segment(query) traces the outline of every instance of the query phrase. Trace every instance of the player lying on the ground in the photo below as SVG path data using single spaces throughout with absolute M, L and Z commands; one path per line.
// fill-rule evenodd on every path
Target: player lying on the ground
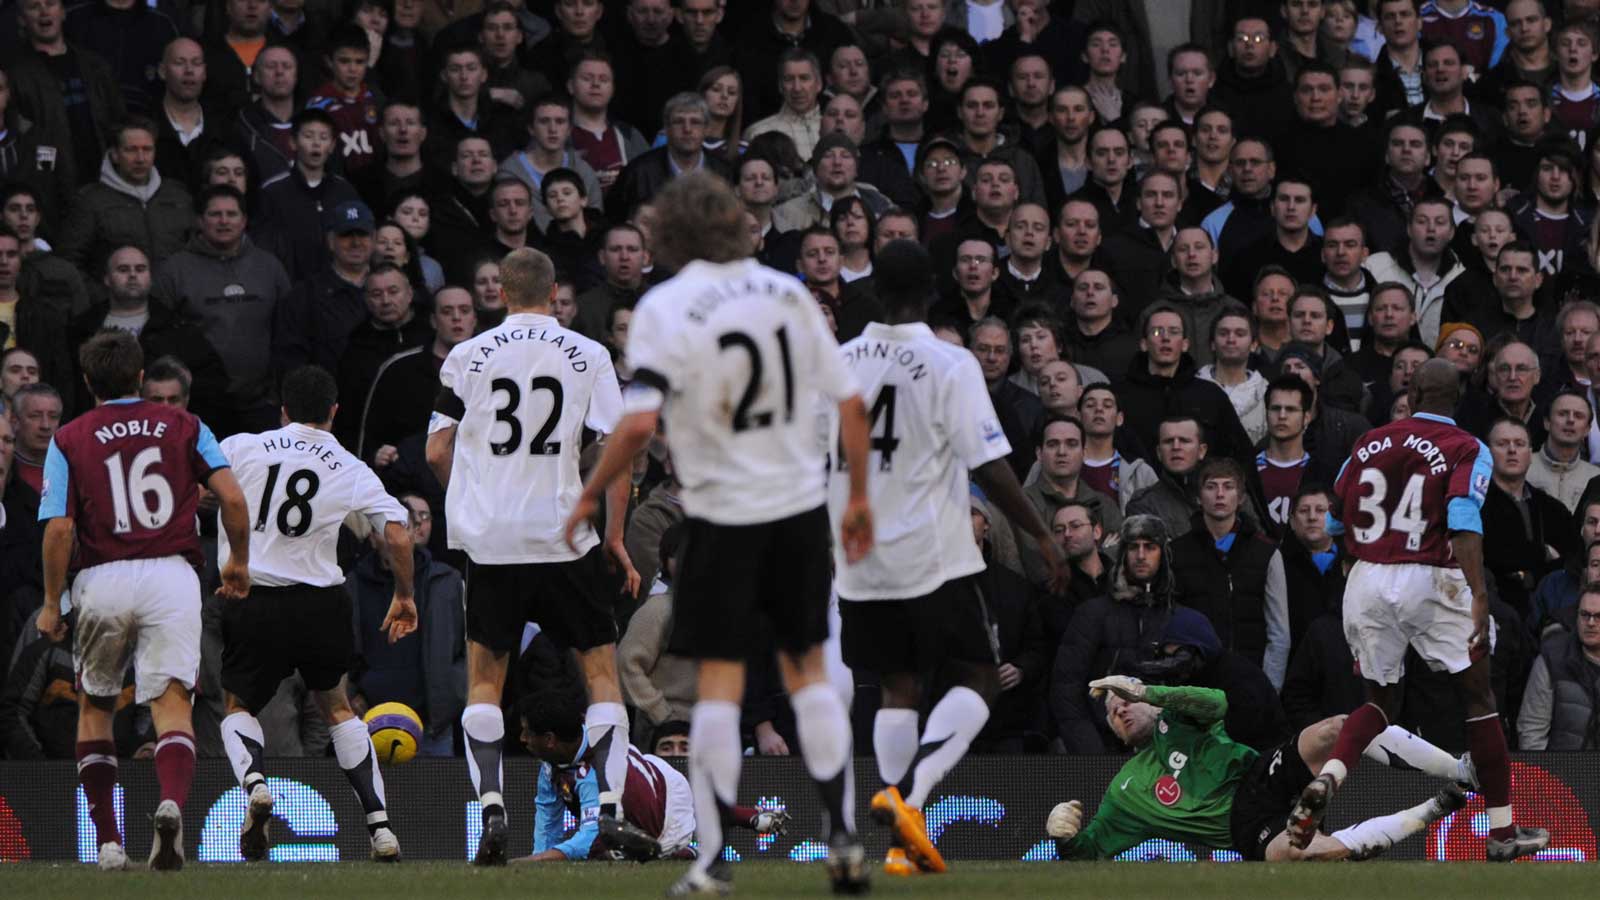
M 1311 769 L 1326 760 L 1345 717 L 1339 715 L 1308 726 L 1266 756 L 1229 739 L 1221 724 L 1228 705 L 1223 692 L 1208 688 L 1147 686 L 1126 676 L 1113 676 L 1090 682 L 1095 693 L 1109 692 L 1106 718 L 1120 740 L 1139 751 L 1116 774 L 1092 820 L 1083 827 L 1081 804 L 1076 800 L 1056 805 L 1046 826 L 1063 860 L 1109 859 L 1151 838 L 1163 838 L 1220 849 L 1233 849 L 1252 861 L 1355 860 L 1371 858 L 1465 805 L 1465 793 L 1454 783 L 1449 784 L 1434 797 L 1409 809 L 1357 823 L 1330 836 L 1317 834 L 1304 850 L 1290 846 L 1282 810 L 1312 778 Z M 1414 768 L 1452 782 L 1474 784 L 1471 766 L 1398 727 L 1389 727 L 1367 749 L 1367 754 L 1383 763 Z
M 583 726 L 585 699 L 579 684 L 541 689 L 522 698 L 518 705 L 522 728 L 521 742 L 541 763 L 537 786 L 534 854 L 514 862 L 530 862 L 621 858 L 643 862 L 662 857 L 694 858 L 695 811 L 687 778 L 659 757 L 644 754 L 630 744 L 621 815 L 615 819 L 598 817 L 599 791 L 594 769 L 583 761 L 588 748 Z M 759 834 L 784 833 L 790 817 L 785 811 L 732 805 L 724 810 L 723 825 L 749 828 Z M 563 841 L 563 810 L 571 811 L 581 822 L 577 832 Z

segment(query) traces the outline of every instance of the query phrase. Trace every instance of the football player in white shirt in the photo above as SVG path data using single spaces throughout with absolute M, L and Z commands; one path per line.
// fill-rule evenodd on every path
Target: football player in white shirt
M 395 579 L 395 594 L 382 626 L 391 644 L 412 633 L 418 625 L 413 593 L 413 562 L 408 510 L 389 494 L 369 468 L 342 447 L 329 431 L 338 408 L 336 381 L 322 367 L 305 366 L 288 373 L 282 387 L 284 428 L 259 434 L 236 434 L 221 442 L 249 506 L 251 523 L 249 565 L 253 587 L 247 597 L 224 604 L 222 678 L 228 715 L 220 722 L 224 748 L 249 802 L 238 845 L 246 861 L 265 859 L 270 845 L 269 828 L 274 799 L 264 777 L 264 732 L 255 715 L 273 699 L 282 680 L 298 670 L 327 722 L 335 754 L 364 809 L 374 861 L 398 862 L 401 850 L 388 822 L 384 785 L 366 725 L 350 708 L 344 677 L 356 660 L 351 602 L 337 558 L 339 531 L 348 514 L 360 514 L 382 531 Z M 219 567 L 228 564 L 229 553 L 226 542 L 219 544 Z
M 933 287 L 931 258 L 915 241 L 897 240 L 882 247 L 875 261 L 875 287 L 885 315 L 840 349 L 841 356 L 870 401 L 871 500 L 880 525 L 874 550 L 856 565 L 848 565 L 841 548 L 835 546 L 835 586 L 840 598 L 842 660 L 853 670 L 879 673 L 884 700 L 874 722 L 874 749 L 885 788 L 872 798 L 873 817 L 894 828 L 896 841 L 884 868 L 892 875 L 945 871 L 944 861 L 927 835 L 921 810 L 931 791 L 964 754 L 987 720 L 990 704 L 1000 691 L 997 650 L 979 579 L 986 566 L 973 537 L 968 500 L 970 471 L 997 507 L 1037 542 L 1057 590 L 1066 582 L 1061 552 L 1005 459 L 1011 452 L 974 354 L 936 338 L 925 321 Z M 919 746 L 917 727 L 923 680 L 951 686 L 931 710 Z M 830 508 L 842 515 L 850 499 L 842 477 L 830 484 Z
M 604 542 L 588 520 L 562 531 L 582 489 L 578 465 L 584 428 L 603 436 L 613 431 L 623 411 L 620 390 L 609 353 L 602 345 L 560 326 L 550 313 L 556 288 L 553 265 L 544 253 L 523 247 L 501 261 L 501 291 L 509 313 L 502 324 L 454 347 L 444 363 L 425 456 L 445 488 L 450 547 L 467 553 L 466 588 L 469 688 L 462 720 L 469 772 L 482 804 L 483 830 L 474 864 L 504 865 L 508 835 L 501 774 L 504 722 L 500 704 L 510 654 L 518 650 L 525 622 L 537 622 L 561 647 L 579 651 L 591 703 L 585 715 L 585 732 L 599 783 L 601 833 L 628 827 L 618 814 L 627 769 L 628 723 L 616 669 L 614 595 L 636 593 L 639 579 L 623 545 L 623 524 L 631 486 L 625 479 L 608 492 Z M 608 571 L 607 556 L 622 578 Z
M 626 411 L 568 523 L 569 536 L 578 531 L 603 494 L 626 482 L 633 460 L 665 418 L 686 517 L 682 562 L 675 579 L 674 651 L 698 659 L 699 698 L 691 721 L 690 774 L 695 796 L 699 858 L 669 893 L 725 893 L 731 886 L 721 865 L 723 810 L 735 802 L 740 768 L 740 716 L 747 654 L 771 635 L 777 644 L 779 667 L 794 709 L 803 757 L 828 810 L 829 872 L 838 893 L 866 891 L 864 852 L 854 832 L 847 774 L 852 741 L 844 702 L 827 681 L 822 645 L 828 636 L 830 541 L 826 488 L 828 438 L 822 413 L 836 405 L 850 484 L 841 533 L 847 562 L 862 558 L 872 547 L 872 517 L 866 490 L 866 410 L 817 303 L 799 281 L 753 261 L 741 204 L 729 186 L 714 176 L 696 172 L 676 178 L 656 199 L 655 257 L 680 273 L 648 293 L 635 308 L 626 355 L 635 376 L 625 401 Z

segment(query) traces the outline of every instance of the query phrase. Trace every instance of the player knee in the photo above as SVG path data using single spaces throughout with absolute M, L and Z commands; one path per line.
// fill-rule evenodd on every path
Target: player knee
M 919 679 L 913 673 L 895 673 L 883 675 L 881 679 L 882 700 L 884 708 L 893 708 L 914 709 L 919 705 L 921 692 Z

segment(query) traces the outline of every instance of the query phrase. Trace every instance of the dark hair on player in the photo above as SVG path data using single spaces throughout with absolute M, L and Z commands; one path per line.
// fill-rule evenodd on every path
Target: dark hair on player
M 157 127 L 153 120 L 143 116 L 131 115 L 124 118 L 115 124 L 112 131 L 113 137 L 113 144 L 120 147 L 124 134 L 129 131 L 134 130 L 144 131 L 154 138 L 159 134 Z M 13 85 L 13 93 L 16 87 Z
M 0 223 L 0 238 L 7 238 L 16 241 L 20 244 L 20 236 L 11 228 L 3 223 Z
M 1193 143 L 1192 129 L 1179 118 L 1169 118 L 1155 124 L 1149 132 L 1148 140 L 1153 143 L 1157 135 L 1162 131 L 1175 130 L 1183 135 L 1186 145 Z
M 144 383 L 174 381 L 179 384 L 181 393 L 186 400 L 190 396 L 192 385 L 192 374 L 188 367 L 175 356 L 169 354 L 158 358 L 146 366 L 144 372 Z
M 651 249 L 656 262 L 675 272 L 687 264 L 696 259 L 720 263 L 743 258 L 749 254 L 750 240 L 744 217 L 744 207 L 730 185 L 719 177 L 700 171 L 674 178 L 653 201 L 658 214 Z
M 1108 394 L 1117 405 L 1120 412 L 1120 401 L 1117 397 L 1115 391 L 1108 382 L 1097 382 L 1092 384 L 1084 385 L 1082 389 L 1078 403 L 1080 411 L 1089 394 L 1099 391 Z
M 820 83 L 823 69 L 818 56 L 803 47 L 791 47 L 781 53 L 777 62 L 777 72 L 781 75 L 783 68 L 792 63 L 805 63 L 810 65 Z
M 1270 264 L 1260 268 L 1252 282 L 1252 296 L 1264 281 L 1269 277 L 1280 276 L 1287 279 L 1293 284 L 1297 284 L 1297 279 L 1283 266 L 1276 264 Z
M 370 46 L 365 30 L 360 26 L 351 22 L 335 28 L 325 41 L 323 50 L 326 57 L 331 60 L 339 50 L 357 50 L 366 55 L 370 55 Z
M 841 220 L 853 209 L 859 209 L 867 225 L 865 245 L 869 252 L 873 252 L 876 246 L 878 229 L 877 218 L 865 201 L 858 195 L 849 195 L 835 201 L 829 213 L 829 227 L 838 237 Z M 843 242 L 841 237 L 841 247 Z
M 338 399 L 337 384 L 333 376 L 326 370 L 314 364 L 307 364 L 290 371 L 283 380 L 281 391 L 283 409 L 292 423 L 315 424 L 329 422 Z
M 1172 424 L 1193 423 L 1197 430 L 1199 442 L 1203 444 L 1207 443 L 1206 429 L 1204 424 L 1194 415 L 1190 413 L 1175 413 L 1163 417 L 1158 424 L 1157 434 L 1159 439 L 1160 427 Z
M 36 207 L 40 202 L 40 194 L 37 189 L 21 181 L 10 181 L 0 188 L 0 207 L 19 196 L 27 196 L 34 200 Z
M 886 92 L 891 83 L 910 81 L 914 82 L 925 97 L 928 92 L 926 76 L 919 70 L 909 67 L 902 67 L 889 72 L 882 78 L 880 90 Z
M 1109 34 L 1125 45 L 1127 41 L 1123 31 L 1113 22 L 1108 19 L 1099 19 L 1090 23 L 1084 33 L 1084 39 L 1086 43 L 1096 35 L 1102 33 Z
M 466 54 L 471 54 L 476 58 L 480 65 L 486 68 L 488 63 L 484 51 L 478 44 L 464 41 L 444 48 L 439 58 L 447 64 L 450 57 Z
M 1430 143 L 1437 144 L 1445 134 L 1466 134 L 1474 140 L 1474 150 L 1482 137 L 1482 131 L 1475 121 L 1467 115 L 1459 113 L 1447 115 L 1433 133 Z
M 1032 444 L 1035 449 L 1042 449 L 1048 429 L 1052 425 L 1062 423 L 1068 423 L 1076 428 L 1080 443 L 1086 439 L 1086 433 L 1081 422 L 1077 417 L 1056 413 L 1048 413 L 1035 428 L 1032 435 Z
M 203 215 L 208 208 L 211 201 L 219 197 L 230 198 L 236 202 L 242 214 L 246 209 L 246 201 L 244 195 L 231 185 L 225 184 L 208 185 L 196 194 L 194 202 L 194 210 L 197 215 Z
M 1207 479 L 1223 477 L 1232 478 L 1236 486 L 1242 494 L 1247 484 L 1243 467 L 1237 460 L 1230 456 L 1219 454 L 1214 456 L 1210 456 L 1203 460 L 1199 466 L 1197 483 L 1203 485 Z
M 1504 257 L 1506 253 L 1516 253 L 1527 254 L 1537 261 L 1537 251 L 1532 243 L 1526 240 L 1519 239 L 1508 242 L 1500 248 L 1495 261 L 1497 267 L 1500 258 Z
M 527 124 L 531 127 L 539 110 L 548 107 L 554 107 L 559 108 L 567 112 L 570 120 L 572 113 L 572 101 L 563 94 L 550 91 L 541 95 L 528 104 L 527 119 Z
M 1315 394 L 1311 387 L 1299 376 L 1294 374 L 1282 374 L 1269 381 L 1264 396 L 1270 403 L 1270 395 L 1275 392 L 1292 392 L 1297 394 L 1301 401 L 1303 411 L 1308 413 L 1315 409 Z
M 958 104 L 963 104 L 968 93 L 973 89 L 982 88 L 994 91 L 997 97 L 1003 100 L 1006 96 L 1006 92 L 998 81 L 985 75 L 972 75 L 962 86 L 958 95 Z
M 338 128 L 333 118 L 327 111 L 317 108 L 306 108 L 297 113 L 294 117 L 292 123 L 293 134 L 297 137 L 308 124 L 321 124 L 328 128 L 331 133 L 337 134 Z
M 1523 431 L 1525 437 L 1528 437 L 1531 443 L 1531 432 L 1528 424 L 1519 419 L 1509 416 L 1503 415 L 1494 419 L 1484 433 L 1486 440 L 1493 432 L 1496 428 L 1502 425 L 1508 425 L 1513 426 Z
M 1051 304 L 1043 301 L 1034 301 L 1026 304 L 1015 313 L 1012 319 L 1013 329 L 1019 333 L 1024 327 L 1039 327 L 1050 331 L 1057 341 L 1058 348 L 1062 345 L 1061 334 L 1062 322 L 1055 309 Z
M 1549 98 L 1546 92 L 1537 84 L 1522 78 L 1513 78 L 1507 80 L 1502 86 L 1500 94 L 1500 105 L 1503 109 L 1511 91 L 1517 90 L 1528 89 L 1533 91 L 1536 99 L 1540 106 L 1549 107 Z
M 568 687 L 540 687 L 520 699 L 517 705 L 519 718 L 529 733 L 536 735 L 548 733 L 563 741 L 578 740 L 582 737 L 586 700 L 582 692 Z
M 1159 300 L 1147 306 L 1141 313 L 1138 322 L 1138 335 L 1141 337 L 1147 334 L 1153 317 L 1158 314 L 1169 314 L 1176 315 L 1185 327 L 1184 337 L 1192 339 L 1193 336 L 1188 334 L 1188 317 L 1184 315 L 1183 310 L 1174 303 L 1164 300 Z
M 136 395 L 140 386 L 140 374 L 144 364 L 144 355 L 137 339 L 131 333 L 117 329 L 103 329 L 83 344 L 79 351 L 79 363 L 91 391 L 97 400 L 105 401 Z M 21 394 L 20 390 L 16 399 L 20 404 Z
M 1098 124 L 1092 128 L 1086 139 L 1085 144 L 1086 147 L 1092 147 L 1096 138 L 1102 134 L 1107 133 L 1113 133 L 1123 138 L 1124 142 L 1131 147 L 1131 140 L 1126 132 L 1120 128 L 1113 125 L 1105 124 Z
M 1367 245 L 1368 236 L 1366 226 L 1352 216 L 1340 216 L 1332 219 L 1324 224 L 1324 238 L 1329 231 L 1338 228 L 1355 228 L 1359 231 L 1363 246 Z

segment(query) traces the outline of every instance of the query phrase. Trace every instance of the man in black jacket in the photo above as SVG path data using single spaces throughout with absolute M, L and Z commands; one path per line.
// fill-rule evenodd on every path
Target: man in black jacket
M 281 260 L 292 282 L 299 283 L 324 267 L 328 259 L 326 243 L 320 227 L 326 213 L 342 203 L 359 202 L 359 195 L 348 181 L 328 168 L 335 148 L 336 125 L 330 114 L 320 109 L 306 109 L 297 114 L 294 121 L 295 161 L 289 171 L 263 182 L 260 193 L 260 214 L 251 235 L 258 243 Z M 441 226 L 436 220 L 434 230 Z
M 433 331 L 427 318 L 418 316 L 413 304 L 413 287 L 403 271 L 389 262 L 379 262 L 372 266 L 363 282 L 366 318 L 351 330 L 343 351 L 339 354 L 336 374 L 340 395 L 365 400 L 384 361 L 395 354 L 409 349 L 427 346 L 433 340 Z M 351 402 L 348 413 L 341 407 L 334 422 L 334 433 L 345 447 L 358 447 L 364 403 Z
M 1281 685 L 1288 662 L 1290 641 L 1284 568 L 1280 553 L 1249 517 L 1239 515 L 1246 484 L 1245 469 L 1234 459 L 1218 456 L 1202 462 L 1197 479 L 1200 505 L 1189 532 L 1173 540 L 1173 567 L 1180 597 L 1185 604 L 1205 614 L 1220 637 L 1220 646 L 1236 652 L 1264 671 L 1274 687 Z
M 1146 447 L 1155 447 L 1157 427 L 1166 417 L 1181 414 L 1195 418 L 1202 426 L 1212 453 L 1234 457 L 1244 463 L 1254 460 L 1253 446 L 1228 396 L 1214 383 L 1197 378 L 1195 365 L 1187 352 L 1190 342 L 1181 310 L 1168 302 L 1159 302 L 1146 308 L 1140 320 L 1140 351 L 1126 369 L 1125 379 L 1116 387 L 1120 408 L 1124 411 L 1126 428 Z
M 386 359 L 377 369 L 364 401 L 358 438 L 350 446 L 364 460 L 379 468 L 391 464 L 397 456 L 397 446 L 405 437 L 425 431 L 431 410 L 431 400 L 438 392 L 440 367 L 452 348 L 477 332 L 477 319 L 471 293 L 463 287 L 447 286 L 434 295 L 431 322 L 434 337 L 430 344 L 401 351 Z
M 309 363 L 336 373 L 350 333 L 367 317 L 364 286 L 371 264 L 374 224 L 370 210 L 358 201 L 339 205 L 331 211 L 326 222 L 327 241 L 332 259 L 311 277 L 297 285 L 295 291 L 280 304 L 273 330 L 273 356 L 282 374 Z
M 1540 579 L 1559 568 L 1564 557 L 1578 553 L 1578 529 L 1564 504 L 1525 481 L 1533 450 L 1527 426 L 1507 417 L 1496 422 L 1487 433 L 1487 442 L 1493 458 L 1493 474 L 1483 507 L 1485 572 L 1492 578 L 1498 594 L 1523 620 L 1531 616 L 1531 594 Z
M 662 116 L 666 129 L 667 145 L 648 151 L 627 164 L 607 198 L 607 212 L 612 221 L 627 221 L 640 204 L 647 203 L 678 174 L 703 168 L 731 183 L 734 179 L 732 171 L 721 157 L 704 152 L 704 143 L 710 108 L 699 93 L 685 92 L 673 96 L 664 106 Z

